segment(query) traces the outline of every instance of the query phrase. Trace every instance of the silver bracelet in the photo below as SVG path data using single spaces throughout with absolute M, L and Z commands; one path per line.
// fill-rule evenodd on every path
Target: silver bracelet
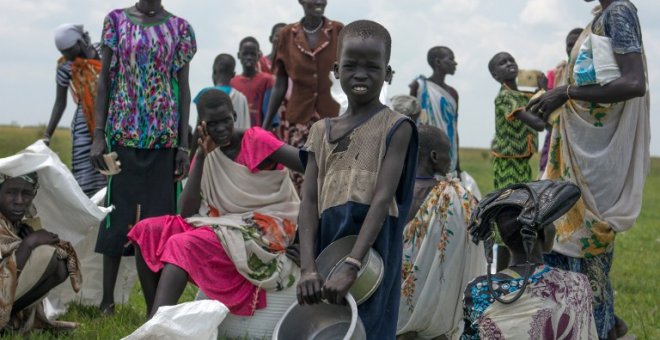
M 191 151 L 189 148 L 181 146 L 179 146 L 178 145 L 177 150 L 184 152 L 189 155 L 190 155 L 190 151 Z
M 358 270 L 358 271 L 362 269 L 362 262 L 354 258 L 349 256 L 344 259 L 344 262 L 351 265 L 355 266 Z

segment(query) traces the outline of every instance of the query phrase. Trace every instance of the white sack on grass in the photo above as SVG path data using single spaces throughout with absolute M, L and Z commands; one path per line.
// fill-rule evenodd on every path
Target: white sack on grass
M 70 171 L 54 152 L 41 141 L 38 141 L 16 155 L 0 159 L 0 172 L 9 175 L 14 176 L 36 171 L 39 177 L 39 188 L 34 203 L 44 228 L 57 234 L 61 239 L 71 242 L 79 257 L 83 279 L 80 292 L 75 294 L 67 280 L 49 293 L 44 303 L 46 314 L 50 320 L 66 312 L 68 304 L 73 301 L 88 305 L 98 305 L 102 297 L 102 256 L 94 251 L 99 225 L 111 208 L 99 207 L 105 195 L 104 189 L 90 200 L 81 190 Z M 133 258 L 126 258 L 122 261 L 115 291 L 115 302 L 127 302 L 137 277 Z
M 149 339 L 160 340 L 176 340 L 180 339 L 213 340 L 217 339 L 218 333 L 218 327 L 229 312 L 228 308 L 223 304 L 215 300 L 201 300 L 170 306 L 166 306 L 160 307 L 152 319 L 148 321 L 131 334 L 122 340 L 145 340 Z
M 98 233 L 99 225 L 97 224 L 91 228 L 83 240 L 74 246 L 79 258 L 83 275 L 83 280 L 80 292 L 76 294 L 71 288 L 70 284 L 67 280 L 49 293 L 47 297 L 49 304 L 45 304 L 46 315 L 51 319 L 66 313 L 68 303 L 73 302 L 93 306 L 98 306 L 102 299 L 103 287 L 102 282 L 103 264 L 103 255 L 94 252 Z M 137 280 L 137 274 L 135 265 L 135 261 L 133 257 L 123 257 L 120 266 L 114 293 L 114 301 L 118 304 L 126 304 Z

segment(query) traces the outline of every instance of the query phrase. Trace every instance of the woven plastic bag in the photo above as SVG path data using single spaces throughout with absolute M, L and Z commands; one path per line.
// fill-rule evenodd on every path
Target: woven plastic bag
M 597 84 L 603 86 L 608 84 L 614 80 L 620 78 L 621 74 L 613 52 L 610 38 L 590 33 L 580 47 L 573 70 L 573 74 L 575 81 L 578 86 L 592 85 Z
M 580 47 L 573 70 L 573 75 L 576 85 L 581 86 L 592 85 L 597 84 L 596 74 L 593 60 L 593 56 L 591 40 L 591 34 L 585 38 L 585 39 Z
M 598 84 L 603 86 L 621 77 L 621 73 L 615 58 L 611 43 L 611 39 L 607 37 L 591 34 L 591 41 L 594 67 Z
M 160 307 L 152 319 L 148 321 L 131 334 L 121 340 L 173 340 L 178 339 L 215 340 L 218 336 L 218 325 L 222 322 L 229 312 L 228 308 L 223 304 L 215 300 L 201 300 L 170 306 L 166 306 Z

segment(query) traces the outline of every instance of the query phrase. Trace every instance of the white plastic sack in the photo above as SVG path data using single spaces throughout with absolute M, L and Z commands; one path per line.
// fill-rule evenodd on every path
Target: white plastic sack
M 89 229 L 98 224 L 111 209 L 99 207 L 86 196 L 79 187 L 70 171 L 61 161 L 57 155 L 40 140 L 15 155 L 0 159 L 0 172 L 12 176 L 16 176 L 36 171 L 38 173 L 40 186 L 36 196 L 33 202 L 44 227 L 50 231 L 57 233 L 61 239 L 71 242 L 74 246 L 79 242 L 83 240 Z
M 462 171 L 460 176 L 462 182 L 465 187 L 477 200 L 481 200 L 482 196 L 477 184 L 473 177 L 467 172 L 466 171 Z
M 591 41 L 591 36 L 587 36 L 580 47 L 579 52 L 578 52 L 573 70 L 573 75 L 577 86 L 581 86 L 592 85 L 597 83 L 596 75 L 593 60 L 593 55 Z
M 600 85 L 605 85 L 621 77 L 621 74 L 613 52 L 610 38 L 593 34 L 591 34 L 591 41 L 594 67 L 597 81 Z
M 0 159 L 0 172 L 14 176 L 34 171 L 38 172 L 40 187 L 33 202 L 44 228 L 57 234 L 61 239 L 71 242 L 78 255 L 83 280 L 79 294 L 73 291 L 68 280 L 50 291 L 44 302 L 46 315 L 50 320 L 66 312 L 68 304 L 73 301 L 88 305 L 98 305 L 102 297 L 102 256 L 94 252 L 99 226 L 102 220 L 111 209 L 99 206 L 105 194 L 103 190 L 90 200 L 82 191 L 70 171 L 54 152 L 41 141 L 38 141 L 16 155 Z M 125 257 L 121 264 L 114 296 L 117 303 L 127 302 L 137 277 L 134 260 Z
M 621 77 L 620 71 L 615 59 L 611 44 L 611 39 L 591 33 L 585 39 L 580 47 L 576 60 L 573 71 L 574 78 L 578 86 L 598 84 L 603 86 Z
M 195 339 L 196 340 L 215 340 L 218 335 L 218 326 L 226 316 L 228 312 L 228 308 L 223 304 L 215 300 L 201 300 L 170 306 L 166 306 L 160 307 L 152 319 L 148 321 L 131 334 L 122 340 L 144 340 L 148 339 L 161 340 Z
M 67 312 L 67 304 L 73 301 L 85 305 L 94 306 L 98 306 L 102 300 L 103 288 L 102 280 L 103 266 L 103 255 L 99 254 L 94 251 L 96 243 L 99 227 L 98 223 L 88 230 L 88 232 L 83 240 L 74 246 L 80 261 L 80 266 L 83 277 L 83 281 L 79 292 L 75 293 L 71 288 L 69 281 L 67 280 L 49 292 L 45 306 L 46 314 L 50 320 Z M 123 257 L 120 266 L 115 287 L 114 296 L 114 300 L 116 304 L 126 304 L 137 280 L 137 274 L 135 265 L 135 261 L 133 257 Z

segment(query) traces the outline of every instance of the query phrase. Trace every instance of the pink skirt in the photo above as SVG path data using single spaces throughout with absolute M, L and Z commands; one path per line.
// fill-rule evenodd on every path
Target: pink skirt
M 171 215 L 145 219 L 141 221 L 130 230 L 128 237 L 138 247 L 148 267 L 155 272 L 161 271 L 165 263 L 174 264 L 187 272 L 190 281 L 199 287 L 206 296 L 219 301 L 226 305 L 232 314 L 244 316 L 251 316 L 256 309 L 262 309 L 266 307 L 266 292 L 256 287 L 238 272 L 230 258 L 226 253 L 213 230 L 209 227 L 192 227 L 181 217 Z

